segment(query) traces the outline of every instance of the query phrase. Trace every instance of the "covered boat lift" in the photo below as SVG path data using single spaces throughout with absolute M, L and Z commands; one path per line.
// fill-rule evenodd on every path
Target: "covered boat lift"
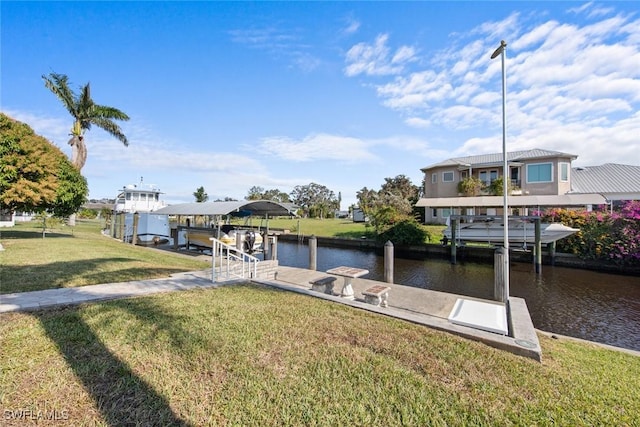
M 268 222 L 269 218 L 281 216 L 296 216 L 296 206 L 290 203 L 283 203 L 267 200 L 245 200 L 243 201 L 232 201 L 198 202 L 169 205 L 154 212 L 155 214 L 173 216 L 177 217 L 178 225 L 174 236 L 174 247 L 177 248 L 178 242 L 179 230 L 193 231 L 198 230 L 210 233 L 213 227 L 219 228 L 223 221 L 230 224 L 230 219 L 234 217 L 248 218 L 253 217 L 260 217 L 266 219 L 266 234 L 269 234 Z M 198 218 L 202 218 L 202 227 L 196 227 Z

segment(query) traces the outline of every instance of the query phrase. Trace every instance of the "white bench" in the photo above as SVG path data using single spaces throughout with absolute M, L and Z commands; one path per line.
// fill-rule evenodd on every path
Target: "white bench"
M 321 292 L 326 294 L 333 295 L 333 291 L 334 283 L 337 279 L 336 277 L 326 276 L 316 279 L 309 282 L 312 286 L 313 291 Z
M 369 288 L 362 292 L 366 303 L 372 304 L 377 306 L 386 307 L 388 306 L 388 293 L 391 288 L 386 286 L 380 285 L 376 285 Z

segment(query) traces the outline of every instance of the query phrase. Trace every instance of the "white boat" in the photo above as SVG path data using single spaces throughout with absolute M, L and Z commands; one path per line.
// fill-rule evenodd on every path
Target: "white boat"
M 228 245 L 236 247 L 236 235 L 240 233 L 243 251 L 250 253 L 263 251 L 263 239 L 260 233 L 244 229 L 233 229 L 226 225 L 223 225 L 220 235 L 219 240 Z M 212 242 L 209 238 L 217 237 L 217 229 L 189 229 L 186 233 L 186 238 L 188 246 L 193 246 L 212 249 Z
M 502 243 L 504 240 L 504 231 L 503 221 L 495 219 L 489 219 L 487 220 L 476 220 L 473 222 L 463 222 L 457 223 L 456 233 L 456 240 L 465 241 L 472 241 L 494 243 Z M 519 220 L 509 220 L 508 238 L 510 243 L 535 243 L 535 222 Z M 572 228 L 560 223 L 541 223 L 540 227 L 541 243 L 548 244 L 569 236 L 579 231 L 579 229 Z M 452 235 L 450 224 L 443 232 L 446 239 L 451 240 Z
M 160 197 L 162 193 L 158 187 L 152 184 L 144 184 L 142 177 L 140 183 L 128 185 L 118 192 L 115 203 L 114 210 L 117 213 L 153 212 L 167 205 Z
M 134 218 L 137 213 L 138 217 L 137 224 L 137 244 L 147 246 L 165 244 L 171 241 L 168 215 L 160 215 L 152 213 L 161 208 L 167 205 L 160 197 L 162 193 L 158 187 L 152 184 L 144 184 L 141 177 L 140 183 L 125 186 L 118 193 L 114 207 L 114 214 L 123 214 L 124 220 L 124 235 L 122 239 L 129 242 L 133 239 L 134 223 Z

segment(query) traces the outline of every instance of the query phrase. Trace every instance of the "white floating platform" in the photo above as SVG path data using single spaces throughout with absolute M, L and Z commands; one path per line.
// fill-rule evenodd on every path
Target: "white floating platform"
M 508 330 L 506 309 L 505 305 L 501 304 L 458 298 L 448 318 L 451 323 L 483 330 L 504 335 L 508 335 Z

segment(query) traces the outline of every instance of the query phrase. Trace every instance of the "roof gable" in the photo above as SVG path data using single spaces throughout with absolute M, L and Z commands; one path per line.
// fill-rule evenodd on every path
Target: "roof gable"
M 452 158 L 421 169 L 422 171 L 426 171 L 430 169 L 447 166 L 468 166 L 475 167 L 492 164 L 497 164 L 503 161 L 503 153 L 486 154 L 454 158 Z M 538 149 L 507 152 L 507 160 L 511 162 L 535 159 L 566 157 L 576 159 L 577 155 L 555 151 Z

